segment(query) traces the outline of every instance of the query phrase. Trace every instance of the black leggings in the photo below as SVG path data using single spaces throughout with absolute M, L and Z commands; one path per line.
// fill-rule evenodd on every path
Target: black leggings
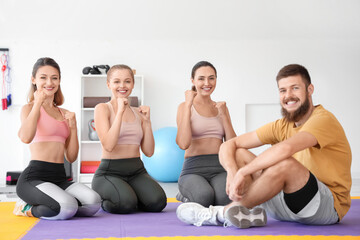
M 164 191 L 158 183 L 148 175 L 140 158 L 139 158 L 119 159 L 102 159 L 98 169 L 95 173 L 92 183 L 92 188 L 102 197 L 102 207 L 106 212 L 115 213 L 128 213 L 136 211 L 137 209 L 149 212 L 160 212 L 166 207 L 166 196 Z
M 185 201 L 196 202 L 206 207 L 210 205 L 225 205 L 231 202 L 226 193 L 226 180 L 227 174 L 223 167 L 220 164 L 219 159 L 217 154 L 212 154 L 206 155 L 193 156 L 185 159 L 182 171 L 178 181 L 179 191 Z
M 21 174 L 17 183 L 16 190 L 18 196 L 27 203 L 32 205 L 31 212 L 34 217 L 52 220 L 68 219 L 72 217 L 76 214 L 78 216 L 93 216 L 100 208 L 101 197 L 97 193 L 88 187 L 82 184 L 67 181 L 63 163 L 54 163 L 35 160 L 31 160 L 28 167 Z

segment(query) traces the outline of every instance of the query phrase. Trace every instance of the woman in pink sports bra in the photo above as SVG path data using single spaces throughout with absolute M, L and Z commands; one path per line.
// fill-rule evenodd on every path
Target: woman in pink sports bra
M 95 173 L 92 183 L 92 187 L 102 198 L 102 208 L 107 212 L 120 214 L 129 213 L 139 210 L 150 212 L 161 212 L 166 205 L 166 197 L 165 193 L 159 184 L 149 176 L 140 157 L 140 146 L 142 152 L 149 157 L 153 155 L 155 144 L 151 126 L 150 115 L 150 108 L 147 106 L 141 106 L 137 108 L 131 107 L 129 103 L 128 98 L 134 87 L 134 75 L 130 67 L 123 65 L 113 65 L 107 73 L 107 86 L 111 90 L 112 96 L 110 102 L 98 104 L 95 108 L 95 125 L 102 147 L 102 158 L 99 167 Z
M 187 202 L 196 202 L 207 207 L 211 205 L 227 205 L 230 201 L 226 193 L 226 172 L 220 164 L 218 154 L 220 146 L 223 142 L 236 136 L 231 121 L 228 109 L 225 102 L 216 102 L 211 99 L 211 95 L 215 89 L 217 81 L 217 73 L 215 67 L 210 63 L 202 60 L 193 67 L 191 75 L 191 79 L 193 86 L 192 90 L 185 91 L 185 101 L 179 105 L 177 115 L 177 123 L 178 129 L 176 141 L 180 148 L 185 150 L 185 159 L 182 171 L 178 181 L 179 192 L 176 197 L 178 201 Z
M 21 200 L 17 202 L 14 210 L 14 214 L 22 216 L 28 216 L 51 220 L 69 219 L 74 216 L 93 216 L 100 208 L 100 196 L 94 191 L 88 187 L 79 183 L 75 183 L 67 180 L 64 167 L 64 157 L 71 163 L 77 159 L 79 146 L 78 141 L 75 113 L 58 107 L 64 103 L 64 98 L 60 86 L 61 77 L 59 65 L 52 58 L 40 58 L 34 65 L 32 74 L 30 91 L 28 97 L 28 104 L 24 105 L 21 112 L 21 125 L 18 135 L 22 142 L 30 144 L 31 160 L 28 167 L 23 171 L 17 183 L 17 193 Z

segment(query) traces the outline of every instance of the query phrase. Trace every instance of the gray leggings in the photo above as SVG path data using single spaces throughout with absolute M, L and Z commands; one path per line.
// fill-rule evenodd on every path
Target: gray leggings
M 164 191 L 158 183 L 152 178 L 149 175 L 145 169 L 143 163 L 140 158 L 131 158 L 127 159 L 102 159 L 98 169 L 95 173 L 92 183 L 92 188 L 102 197 L 102 208 L 106 211 L 112 213 L 128 213 L 136 211 L 138 209 L 149 212 L 160 212 L 165 208 L 167 199 Z
M 196 202 L 206 207 L 210 205 L 225 205 L 231 202 L 226 193 L 226 179 L 227 175 L 225 170 L 220 164 L 219 159 L 217 154 L 212 154 L 206 155 L 193 156 L 185 159 L 182 171 L 178 181 L 179 192 L 186 201 Z
M 36 160 L 31 160 L 28 167 L 23 171 L 17 183 L 16 190 L 19 197 L 27 203 L 33 206 L 30 211 L 34 217 L 50 220 L 59 220 L 68 219 L 74 216 L 93 216 L 100 208 L 100 204 L 101 200 L 99 195 L 94 191 L 83 184 L 70 182 L 66 180 L 64 165 L 63 163 L 55 163 Z

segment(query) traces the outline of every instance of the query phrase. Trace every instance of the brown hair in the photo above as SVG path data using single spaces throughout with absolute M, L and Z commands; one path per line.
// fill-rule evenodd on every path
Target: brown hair
M 114 65 L 108 70 L 107 75 L 107 80 L 109 83 L 110 79 L 110 78 L 112 74 L 115 70 L 123 70 L 125 69 L 129 71 L 133 81 L 134 81 L 135 84 L 134 75 L 134 74 L 132 70 L 129 66 L 122 64 L 116 64 L 118 65 Z
M 59 79 L 61 79 L 61 73 L 60 68 L 56 61 L 51 58 L 45 57 L 37 60 L 33 67 L 32 76 L 34 78 L 36 78 L 36 74 L 39 68 L 45 66 L 49 66 L 53 67 L 58 70 L 59 75 Z M 61 106 L 64 102 L 64 97 L 59 84 L 59 87 L 57 91 L 54 96 L 53 104 L 56 106 Z M 34 101 L 34 93 L 37 89 L 36 85 L 31 83 L 30 89 L 28 95 L 28 103 Z
M 217 72 L 215 67 L 209 62 L 205 61 L 201 61 L 197 63 L 193 66 L 191 73 L 191 78 L 194 79 L 196 72 L 199 68 L 204 67 L 211 67 L 215 72 L 215 76 L 217 76 Z M 196 91 L 195 85 L 194 87 L 193 85 L 191 89 L 194 91 Z
M 281 79 L 286 77 L 300 75 L 306 86 L 307 88 L 311 83 L 311 79 L 309 74 L 306 68 L 301 65 L 297 64 L 291 64 L 283 67 L 278 73 L 276 77 L 277 82 Z

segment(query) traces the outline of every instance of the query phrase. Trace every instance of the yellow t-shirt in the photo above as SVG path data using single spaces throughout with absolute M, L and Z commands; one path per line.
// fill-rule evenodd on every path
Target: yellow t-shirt
M 341 220 L 350 208 L 351 201 L 350 192 L 352 182 L 351 175 L 351 164 L 352 158 L 350 146 L 346 137 L 344 130 L 334 115 L 325 109 L 321 105 L 317 105 L 310 117 L 302 126 L 296 127 L 294 122 L 288 122 L 283 118 L 263 126 L 255 131 L 262 143 L 272 145 L 285 140 L 295 135 L 296 133 L 304 131 L 310 133 L 317 139 L 318 145 L 295 153 L 293 157 L 300 162 L 331 190 L 334 198 L 334 206 Z

